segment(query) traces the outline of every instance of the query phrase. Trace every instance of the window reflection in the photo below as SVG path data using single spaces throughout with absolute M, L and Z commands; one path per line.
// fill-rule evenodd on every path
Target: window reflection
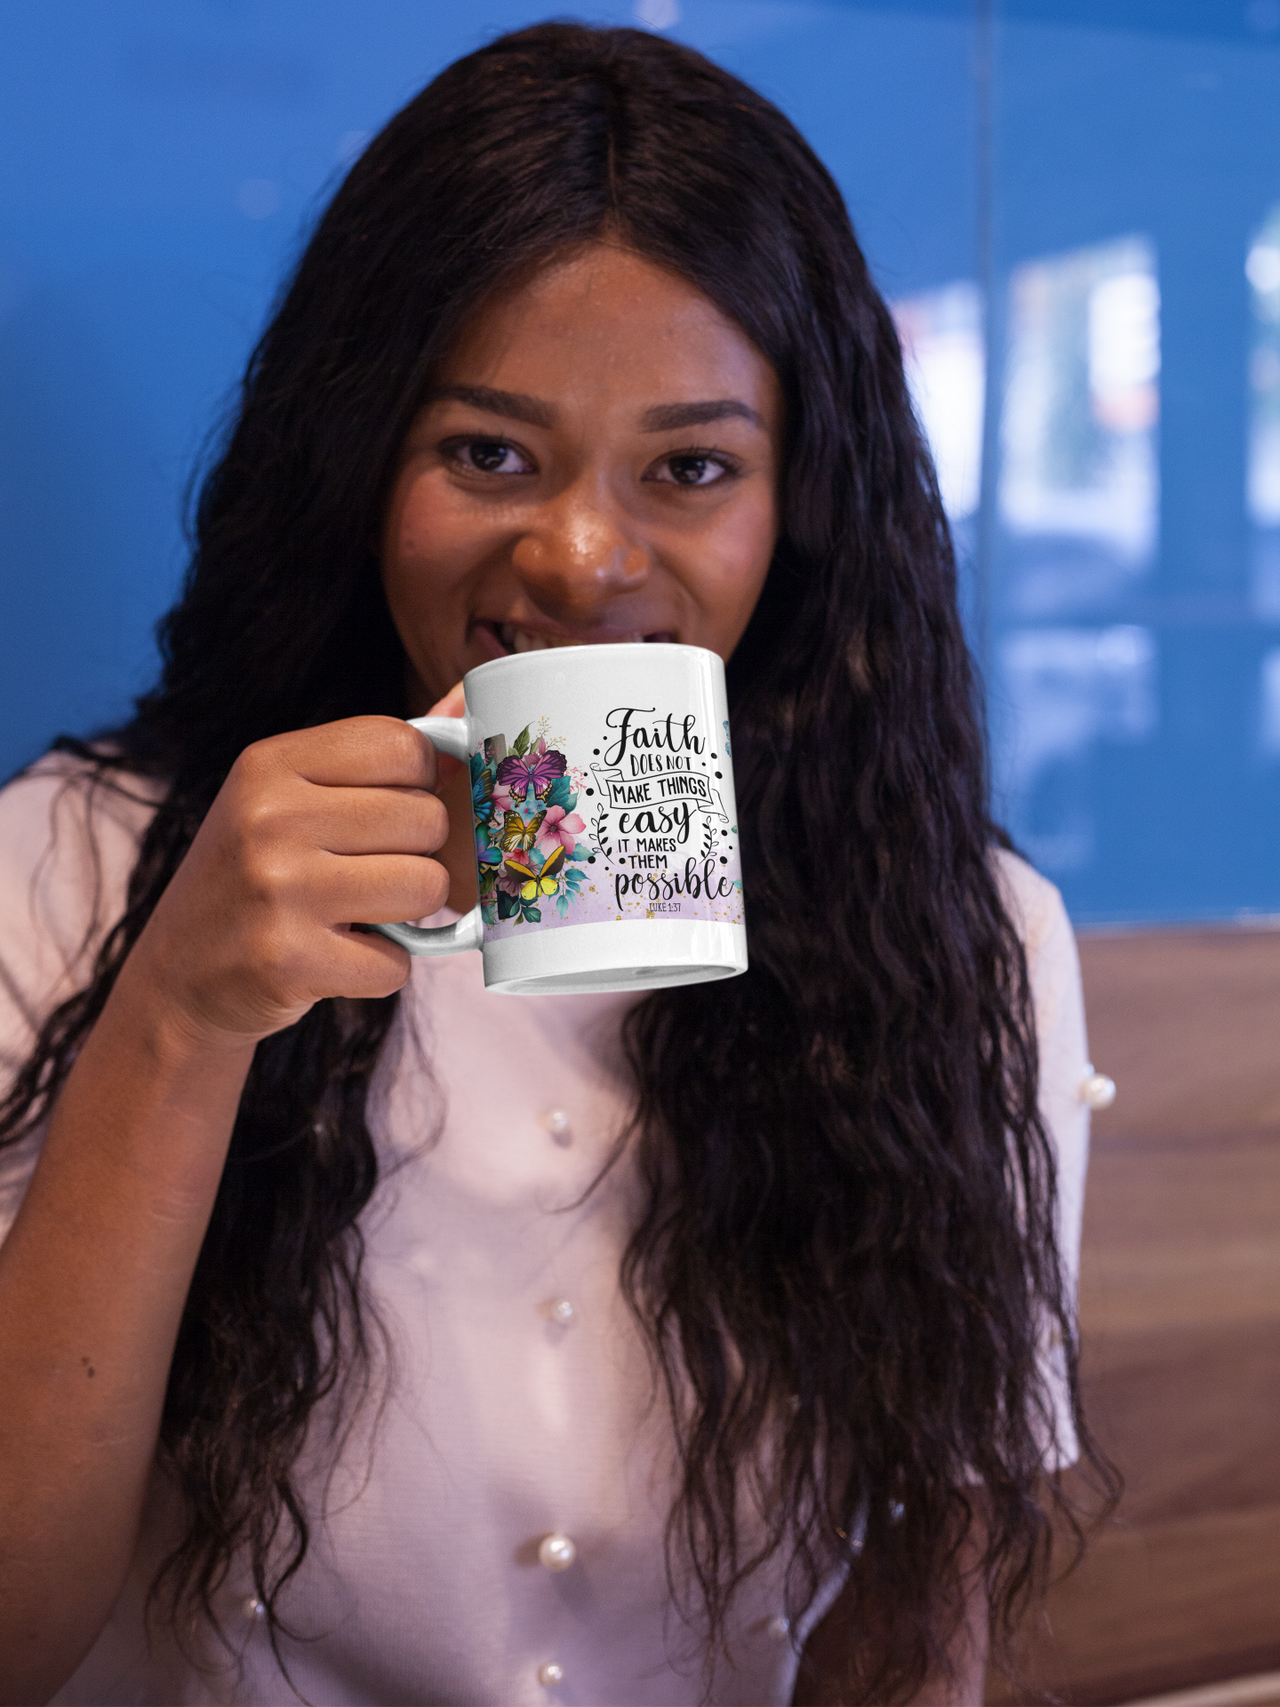
M 1006 818 L 1014 838 L 1039 866 L 1053 875 L 1085 867 L 1095 854 L 1093 818 L 1089 800 L 1088 758 L 1098 742 L 1135 743 L 1153 734 L 1158 718 L 1155 640 L 1148 628 L 1118 624 L 1107 628 L 1039 627 L 1007 633 L 1000 648 L 1005 709 L 1012 728 L 1004 749 L 1003 787 Z
M 1258 231 L 1247 255 L 1246 268 L 1252 307 L 1252 333 L 1249 371 L 1250 423 L 1247 495 L 1249 514 L 1255 529 L 1254 588 L 1256 610 L 1264 617 L 1280 618 L 1280 205 L 1276 206 Z M 1267 749 L 1280 753 L 1280 747 Z
M 979 506 L 985 381 L 985 345 L 981 292 L 972 281 L 958 281 L 944 287 L 900 300 L 891 306 L 903 348 L 906 374 L 918 418 L 927 436 L 937 472 L 943 506 L 954 523 L 973 515 Z
M 1261 679 L 1261 700 L 1260 743 L 1263 754 L 1269 758 L 1280 758 L 1280 649 L 1272 648 L 1265 653 L 1262 660 Z
M 1025 264 L 1011 274 L 999 497 L 1011 603 L 1019 616 L 1064 615 L 1121 595 L 1153 562 L 1157 545 L 1159 490 L 1157 446 L 1160 358 L 1159 292 L 1153 249 L 1144 238 L 1135 236 Z

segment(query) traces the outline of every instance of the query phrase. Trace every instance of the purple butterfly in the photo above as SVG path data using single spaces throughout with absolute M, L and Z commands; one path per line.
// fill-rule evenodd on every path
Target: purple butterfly
M 544 746 L 542 751 L 532 750 L 523 756 L 509 756 L 500 763 L 497 775 L 499 785 L 507 787 L 517 801 L 525 799 L 531 787 L 537 797 L 545 797 L 553 782 L 566 772 L 566 760 L 564 754 L 554 749 L 546 750 Z

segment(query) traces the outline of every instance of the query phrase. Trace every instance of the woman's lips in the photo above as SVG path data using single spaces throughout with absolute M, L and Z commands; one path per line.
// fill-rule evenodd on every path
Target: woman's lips
M 654 643 L 669 643 L 675 639 L 672 631 L 637 632 L 625 633 L 616 632 L 574 635 L 529 629 L 517 624 L 481 619 L 474 624 L 474 630 L 494 657 L 546 649 L 605 643 L 612 644 L 649 642 Z

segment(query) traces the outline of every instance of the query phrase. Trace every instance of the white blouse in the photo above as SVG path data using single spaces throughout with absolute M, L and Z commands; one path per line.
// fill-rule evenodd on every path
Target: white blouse
M 671 1605 L 662 1535 L 672 1495 L 673 1441 L 640 1334 L 619 1294 L 618 1265 L 634 1212 L 635 1181 L 626 1156 L 588 1193 L 628 1116 L 628 1091 L 617 1048 L 618 1018 L 631 997 L 504 997 L 485 993 L 478 954 L 416 962 L 371 1095 L 371 1122 L 383 1162 L 380 1184 L 364 1216 L 368 1285 L 392 1352 L 336 1461 L 316 1428 L 302 1480 L 313 1522 L 311 1552 L 284 1598 L 284 1654 L 295 1690 L 315 1707 L 499 1704 L 503 1707 L 690 1707 L 704 1697 L 703 1645 Z M 0 1079 L 17 1069 L 51 1005 L 84 982 L 92 952 L 116 916 L 150 805 L 88 786 L 75 762 L 53 758 L 0 793 Z M 172 1498 L 157 1479 L 130 1579 L 106 1629 L 55 1702 L 69 1705 L 291 1702 L 242 1569 L 218 1596 L 235 1661 L 196 1630 L 182 1653 L 171 1632 L 144 1634 L 145 1590 L 173 1532 Z M 1088 1134 L 1085 1033 L 1075 945 L 1058 892 L 1017 858 L 999 855 L 1007 897 L 1027 944 L 1040 1039 L 1043 1107 L 1058 1156 L 1062 1248 L 1075 1278 Z M 787 1629 L 780 1563 L 752 1578 L 734 1606 L 730 1662 L 717 1665 L 709 1699 L 724 1707 L 787 1703 L 794 1685 L 799 1645 L 841 1586 L 832 1578 L 800 1629 Z M 0 1235 L 12 1223 L 36 1157 L 39 1136 L 0 1154 Z M 1068 1462 L 1075 1452 L 1057 1348 L 1044 1352 L 1059 1421 L 1048 1461 Z

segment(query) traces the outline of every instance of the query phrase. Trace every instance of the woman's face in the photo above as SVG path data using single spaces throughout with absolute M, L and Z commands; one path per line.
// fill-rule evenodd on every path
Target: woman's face
M 481 306 L 434 375 L 431 392 L 407 435 L 385 521 L 381 566 L 390 609 L 409 658 L 412 711 L 423 712 L 474 666 L 507 653 L 589 642 L 655 640 L 704 646 L 727 658 L 741 637 L 763 585 L 777 536 L 782 407 L 776 374 L 742 331 L 687 282 L 625 249 L 598 242 Z

